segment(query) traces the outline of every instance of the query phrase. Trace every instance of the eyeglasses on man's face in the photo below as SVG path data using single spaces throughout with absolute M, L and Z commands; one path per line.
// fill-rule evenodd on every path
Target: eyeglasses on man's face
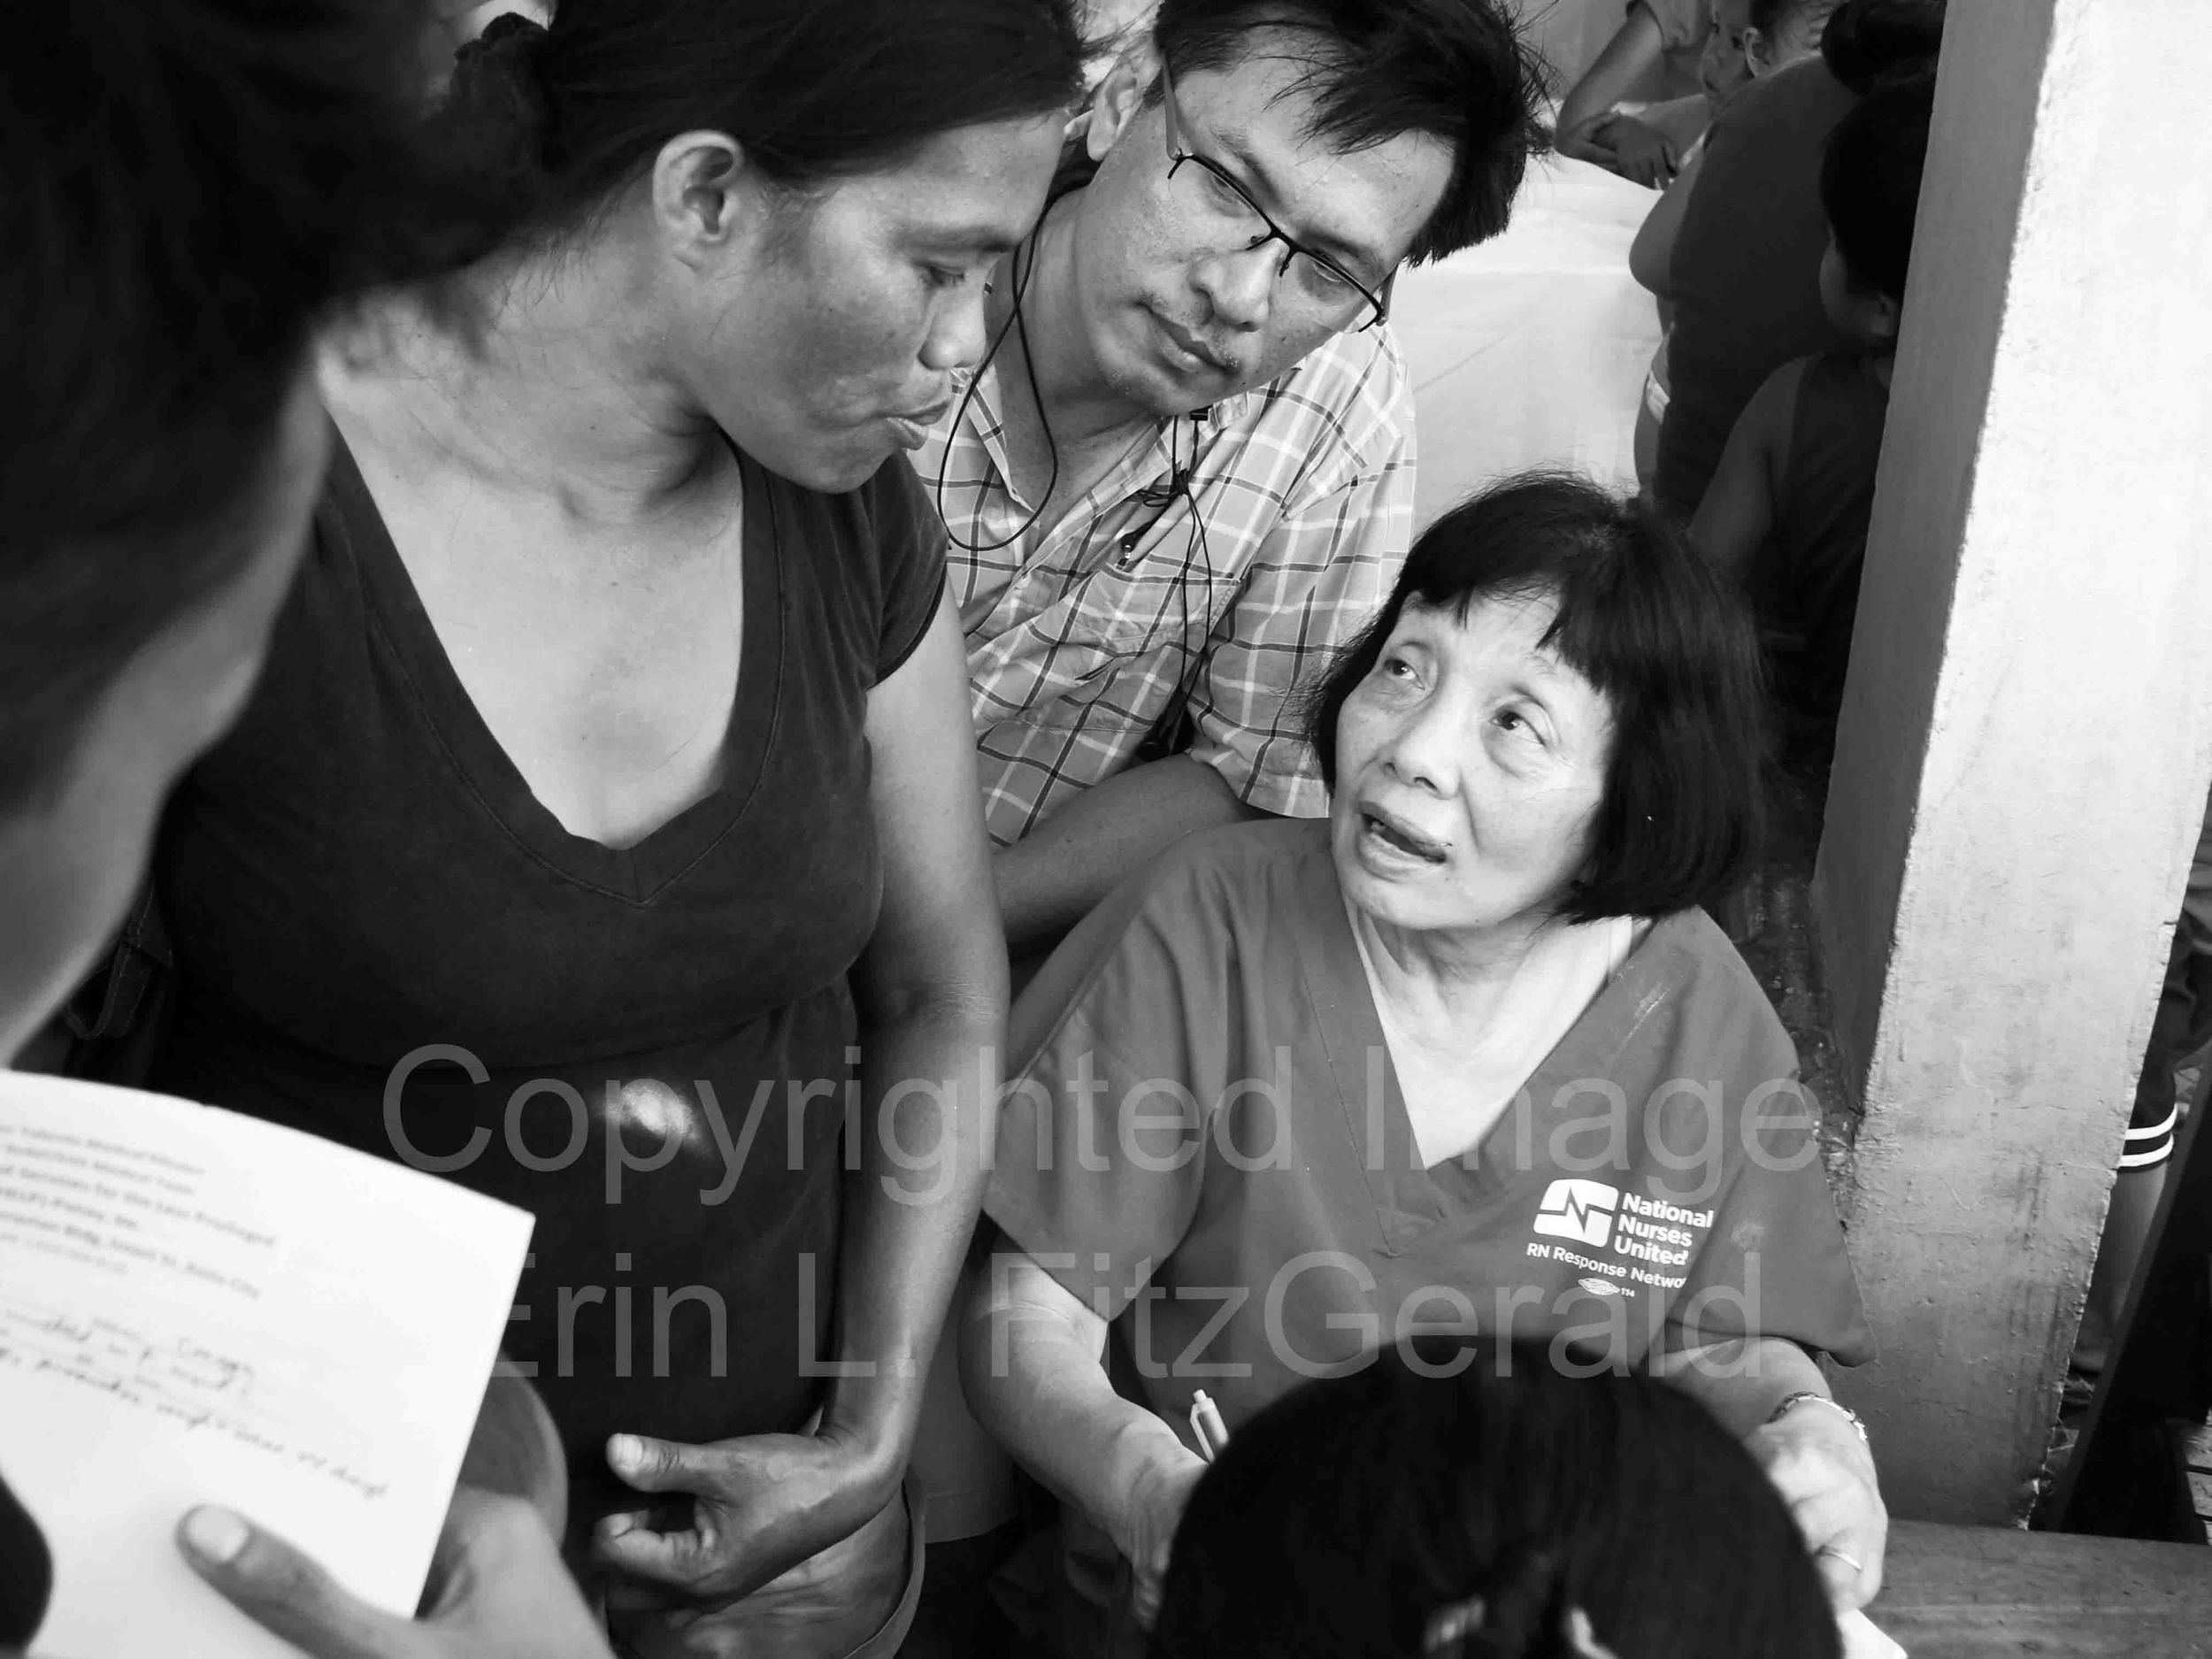
M 1223 241 L 1248 252 L 1278 241 L 1285 244 L 1276 279 L 1286 285 L 1284 297 L 1317 321 L 1363 332 L 1384 321 L 1394 273 L 1376 288 L 1371 288 L 1339 262 L 1304 245 L 1272 219 L 1239 181 L 1217 163 L 1187 149 L 1171 78 L 1164 64 L 1161 67 L 1170 180 L 1189 218 L 1217 229 Z

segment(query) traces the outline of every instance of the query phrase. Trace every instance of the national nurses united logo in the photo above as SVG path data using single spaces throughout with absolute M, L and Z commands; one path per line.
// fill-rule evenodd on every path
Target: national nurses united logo
M 1565 1245 L 1531 1241 L 1524 1248 L 1528 1258 L 1564 1263 L 1621 1282 L 1617 1287 L 1582 1278 L 1578 1284 L 1594 1294 L 1632 1294 L 1627 1286 L 1646 1286 L 1673 1291 L 1686 1285 L 1690 1263 L 1717 1219 L 1714 1209 L 1693 1210 L 1595 1180 L 1563 1177 L 1550 1183 L 1532 1220 L 1533 1233 L 1571 1241 L 1595 1253 L 1586 1256 Z
M 1546 1192 L 1533 1221 L 1534 1233 L 1571 1240 L 1602 1249 L 1609 1241 L 1622 1196 L 1618 1188 L 1605 1183 L 1582 1179 L 1564 1178 L 1553 1180 Z

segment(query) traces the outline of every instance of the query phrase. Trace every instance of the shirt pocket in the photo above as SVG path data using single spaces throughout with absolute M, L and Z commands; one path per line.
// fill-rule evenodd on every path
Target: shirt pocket
M 1004 723 L 1046 733 L 1080 731 L 1103 738 L 1125 730 L 1141 733 L 1148 727 L 1166 694 L 1164 684 L 1155 685 L 1144 656 L 1086 639 L 1061 642 L 1047 637 L 1038 640 L 1017 672 L 1025 671 L 1026 683 L 1019 709 L 1002 718 Z
M 1164 650 L 1177 655 L 1177 641 L 1187 641 L 1192 649 L 1202 649 L 1217 612 L 1233 588 L 1233 579 L 1214 559 L 1186 509 L 1177 509 L 1149 527 L 1133 532 L 1136 547 L 1125 547 L 1126 537 L 1114 537 L 1105 542 L 1105 557 L 1067 587 L 1062 603 L 1068 607 L 1070 632 L 1076 637 L 1098 641 L 1126 655 Z

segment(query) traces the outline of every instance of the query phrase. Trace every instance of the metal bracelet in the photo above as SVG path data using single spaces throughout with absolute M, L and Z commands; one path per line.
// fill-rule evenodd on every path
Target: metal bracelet
M 1871 1445 L 1866 1425 L 1856 1413 L 1831 1396 L 1814 1390 L 1801 1390 L 1789 1394 L 1778 1403 L 1766 1420 L 1767 1425 L 1772 1425 L 1801 1403 L 1812 1402 L 1824 1405 L 1839 1413 L 1854 1428 L 1863 1444 Z

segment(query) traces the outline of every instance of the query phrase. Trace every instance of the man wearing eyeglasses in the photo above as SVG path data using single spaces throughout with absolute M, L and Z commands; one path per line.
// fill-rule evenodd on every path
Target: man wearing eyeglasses
M 1125 50 L 1078 119 L 1069 176 L 1035 233 L 995 273 L 987 311 L 991 355 L 955 393 L 913 459 L 950 533 L 949 580 L 965 630 L 986 811 L 1010 946 L 1018 959 L 1047 948 L 1124 877 L 1182 833 L 1254 816 L 1319 816 L 1325 792 L 1298 726 L 1292 694 L 1364 624 L 1386 595 L 1411 534 L 1414 452 L 1410 386 L 1386 320 L 1393 277 L 1402 263 L 1439 257 L 1501 231 L 1529 148 L 1535 78 L 1498 0 L 1164 0 L 1152 27 Z

